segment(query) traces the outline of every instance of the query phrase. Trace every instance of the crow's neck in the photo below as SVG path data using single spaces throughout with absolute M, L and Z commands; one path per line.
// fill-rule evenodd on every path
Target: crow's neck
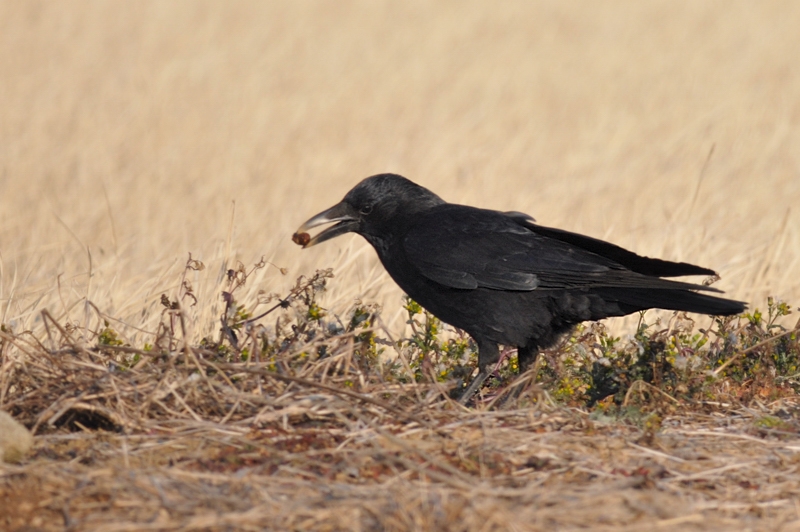
M 385 264 L 387 259 L 393 252 L 396 246 L 400 245 L 400 240 L 394 233 L 387 233 L 379 237 L 372 235 L 363 235 L 366 240 L 373 246 L 382 262 Z
M 375 231 L 371 231 L 371 234 L 362 234 L 365 238 L 375 249 L 385 266 L 389 257 L 397 257 L 398 254 L 402 254 L 403 239 L 410 229 L 419 220 L 419 213 L 405 213 L 401 216 L 394 216 L 390 219 L 386 221 Z

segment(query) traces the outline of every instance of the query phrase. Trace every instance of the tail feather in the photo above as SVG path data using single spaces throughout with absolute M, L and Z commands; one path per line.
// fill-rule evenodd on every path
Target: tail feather
M 606 300 L 615 300 L 628 312 L 634 312 L 654 308 L 658 308 L 667 310 L 682 311 L 711 315 L 733 315 L 741 313 L 747 308 L 747 304 L 744 302 L 717 297 L 682 289 L 611 289 L 607 290 L 599 289 L 598 293 Z

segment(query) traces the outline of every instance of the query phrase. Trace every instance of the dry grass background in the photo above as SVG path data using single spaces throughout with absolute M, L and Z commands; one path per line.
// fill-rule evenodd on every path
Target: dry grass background
M 290 273 L 262 269 L 249 280 L 242 300 L 254 306 L 258 290 L 285 293 L 297 276 L 330 266 L 338 273 L 323 303 L 333 309 L 346 309 L 355 298 L 383 303 L 389 329 L 403 328 L 399 294 L 363 241 L 353 235 L 302 253 L 288 238 L 299 223 L 337 200 L 362 177 L 384 171 L 399 172 L 453 201 L 532 214 L 539 222 L 609 239 L 643 254 L 698 263 L 719 270 L 727 294 L 763 307 L 767 295 L 800 301 L 800 118 L 799 5 L 795 2 L 506 2 L 493 6 L 480 2 L 95 2 L 0 1 L 0 321 L 16 333 L 42 331 L 41 310 L 48 309 L 59 322 L 97 328 L 88 300 L 115 320 L 114 327 L 135 346 L 147 342 L 161 317 L 160 294 L 175 296 L 188 252 L 208 266 L 191 278 L 198 301 L 189 324 L 194 338 L 216 331 L 222 273 L 238 261 L 250 266 L 263 256 Z M 702 508 L 673 494 L 652 509 L 688 504 L 678 513 L 636 510 L 628 498 L 609 505 L 628 516 L 610 523 L 634 525 L 637 514 L 673 527 L 703 519 Z M 537 521 L 531 507 L 486 527 L 588 526 L 574 512 L 598 500 L 586 492 L 568 499 L 572 521 Z M 750 515 L 755 528 L 798 519 L 792 502 L 789 514 Z M 416 483 L 414 489 L 430 489 L 459 507 L 466 492 Z M 133 447 L 187 449 L 198 443 L 153 443 L 143 434 Z M 397 496 L 418 497 L 401 485 L 388 489 Z M 195 526 L 163 517 L 163 528 Z M 486 508 L 506 507 L 482 492 Z M 80 474 L 102 480 L 108 468 Z M 464 528 L 479 527 L 481 511 Z M 435 521 L 406 522 L 424 529 Z M 249 525 L 265 518 L 255 510 Z M 422 510 L 431 500 L 419 495 Z

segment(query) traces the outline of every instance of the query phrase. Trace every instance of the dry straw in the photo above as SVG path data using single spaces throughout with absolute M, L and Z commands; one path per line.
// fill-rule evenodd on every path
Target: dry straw
M 641 380 L 631 385 L 619 410 L 573 408 L 552 401 L 547 390 L 535 387 L 512 401 L 496 397 L 465 408 L 449 399 L 436 379 L 415 379 L 408 362 L 419 356 L 406 343 L 386 340 L 370 318 L 338 330 L 328 321 L 307 319 L 331 272 L 323 271 L 299 283 L 271 309 L 287 322 L 269 333 L 258 322 L 272 316 L 248 317 L 235 300 L 236 290 L 226 293 L 231 309 L 222 313 L 220 342 L 187 338 L 181 302 L 193 300 L 190 291 L 174 302 L 165 297 L 160 336 L 144 349 L 121 345 L 109 326 L 93 332 L 63 325 L 44 312 L 46 338 L 0 331 L 2 406 L 38 434 L 34 455 L 24 463 L 0 468 L 0 487 L 5 505 L 3 525 L 10 529 L 27 525 L 45 529 L 108 530 L 537 530 L 591 526 L 598 529 L 721 529 L 753 522 L 764 528 L 798 525 L 796 501 L 800 493 L 800 405 L 793 395 L 766 402 L 755 395 L 744 404 L 729 392 L 727 402 L 680 400 Z M 376 343 L 396 348 L 394 365 L 371 354 Z M 224 318 L 238 313 L 240 321 Z M 187 271 L 198 265 L 190 259 Z

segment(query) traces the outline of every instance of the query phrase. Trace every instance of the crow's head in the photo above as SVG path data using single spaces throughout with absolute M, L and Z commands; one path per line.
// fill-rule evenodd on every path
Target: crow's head
M 380 174 L 365 179 L 348 192 L 341 202 L 309 219 L 297 231 L 293 237 L 294 241 L 306 248 L 349 232 L 358 233 L 374 244 L 376 239 L 381 239 L 390 235 L 397 229 L 404 226 L 425 210 L 445 202 L 437 195 L 401 176 L 393 174 Z M 336 223 L 312 238 L 305 234 L 308 229 L 330 223 Z

